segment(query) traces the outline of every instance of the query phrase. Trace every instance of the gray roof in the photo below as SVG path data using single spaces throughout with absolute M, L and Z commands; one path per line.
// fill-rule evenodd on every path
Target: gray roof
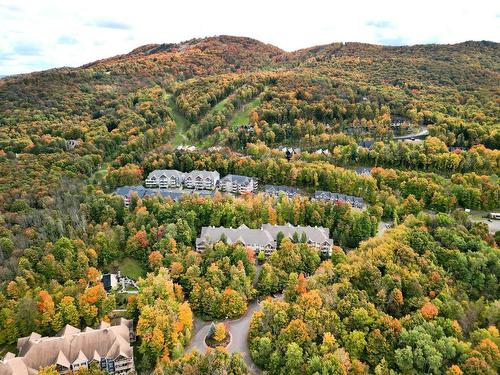
M 229 244 L 240 242 L 246 245 L 255 245 L 264 246 L 269 244 L 274 247 L 276 246 L 276 241 L 270 234 L 270 233 L 261 229 L 249 229 L 246 225 L 242 225 L 237 228 L 213 227 L 203 227 L 200 236 L 196 241 L 197 245 L 202 242 L 211 243 L 215 243 L 219 241 L 224 234 Z
M 150 173 L 149 174 L 147 178 L 149 179 L 156 178 L 169 178 L 173 176 L 181 179 L 184 175 L 184 173 L 177 170 L 173 170 L 169 169 L 170 170 L 155 170 Z
M 371 148 L 375 142 L 374 140 L 363 140 L 358 143 L 359 146 L 366 148 Z
M 319 243 L 326 243 L 333 244 L 333 241 L 329 237 L 329 229 L 324 227 L 298 226 L 294 226 L 290 224 L 282 225 L 263 224 L 261 228 L 268 232 L 274 237 L 272 238 L 277 238 L 278 233 L 281 232 L 285 237 L 292 238 L 295 232 L 300 238 L 304 232 L 308 239 L 314 242 Z
M 132 330 L 134 329 L 133 319 L 126 319 L 122 317 L 118 317 L 120 318 L 114 318 L 112 322 L 113 326 L 122 325 L 124 325 L 128 327 L 130 332 Z
M 144 197 L 144 196 L 147 191 L 147 189 L 140 185 L 136 186 L 127 186 L 119 187 L 113 192 L 116 194 L 125 197 L 129 197 L 132 193 L 136 193 L 140 198 Z
M 267 193 L 272 193 L 283 192 L 287 194 L 287 195 L 291 195 L 300 194 L 300 189 L 293 187 L 281 185 L 272 185 L 269 184 L 265 185 L 264 190 Z
M 155 189 L 149 188 L 148 190 L 147 188 L 144 197 L 149 197 L 159 195 L 165 198 L 170 198 L 175 201 L 177 201 L 185 194 L 189 194 L 189 191 L 185 191 L 177 189 L 178 190 Z
M 352 203 L 356 203 L 356 205 L 364 205 L 364 201 L 363 198 L 347 195 L 336 193 L 325 191 L 316 191 L 314 194 L 314 198 L 317 199 L 325 200 L 340 201 Z
M 197 190 L 195 191 L 191 191 L 191 195 L 198 195 L 202 197 L 213 197 L 215 196 L 215 192 L 211 190 Z
M 372 168 L 370 167 L 356 167 L 355 170 L 356 173 L 360 175 L 371 175 L 371 172 Z
M 304 232 L 308 239 L 314 242 L 321 244 L 326 242 L 332 246 L 333 242 L 329 237 L 329 229 L 322 227 L 300 226 L 292 226 L 291 224 L 281 225 L 263 224 L 260 229 L 251 229 L 244 225 L 237 228 L 213 227 L 203 227 L 200 236 L 196 241 L 197 245 L 201 243 L 215 243 L 219 241 L 224 234 L 229 244 L 240 242 L 246 245 L 254 245 L 263 246 L 270 245 L 274 248 L 276 246 L 277 233 L 282 232 L 285 237 L 292 238 L 296 231 L 300 238 Z
M 130 197 L 132 193 L 136 193 L 139 198 L 153 197 L 158 195 L 165 198 L 170 198 L 175 201 L 179 200 L 185 195 L 190 195 L 197 194 L 204 197 L 212 197 L 215 195 L 215 191 L 205 190 L 200 190 L 196 191 L 179 189 L 169 189 L 149 188 L 145 188 L 142 186 L 123 186 L 125 187 L 120 187 L 115 190 L 114 193 L 123 197 Z
M 133 350 L 129 342 L 129 321 L 122 320 L 119 325 L 111 326 L 105 324 L 99 329 L 82 331 L 67 324 L 55 337 L 43 337 L 35 333 L 27 337 L 18 339 L 19 356 L 12 359 L 12 356 L 0 363 L 0 374 L 28 374 L 35 373 L 39 368 L 58 363 L 67 367 L 77 360 L 90 360 L 104 358 L 114 359 L 120 355 L 132 358 Z
M 216 171 L 196 170 L 194 170 L 190 172 L 185 174 L 185 178 L 191 177 L 193 179 L 197 179 L 195 178 L 199 176 L 204 179 L 207 178 L 214 179 L 218 179 L 220 178 L 220 174 Z
M 229 182 L 236 183 L 240 185 L 248 185 L 252 183 L 252 181 L 253 181 L 257 180 L 255 179 L 257 178 L 240 175 L 238 175 L 228 174 L 219 181 L 222 183 Z

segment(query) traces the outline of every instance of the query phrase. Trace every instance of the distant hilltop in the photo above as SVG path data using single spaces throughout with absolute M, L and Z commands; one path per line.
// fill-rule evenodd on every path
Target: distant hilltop
M 252 71 L 264 68 L 287 68 L 301 66 L 312 62 L 327 61 L 333 58 L 346 58 L 350 57 L 367 58 L 403 58 L 418 57 L 442 60 L 446 60 L 452 56 L 464 53 L 472 57 L 478 53 L 500 55 L 499 43 L 488 41 L 467 41 L 455 44 L 426 44 L 406 46 L 388 46 L 357 42 L 336 42 L 329 44 L 314 46 L 289 52 L 271 44 L 267 44 L 252 38 L 237 36 L 222 35 L 203 38 L 197 38 L 177 43 L 146 44 L 138 47 L 126 53 L 87 63 L 79 68 L 110 68 L 133 62 L 143 65 L 154 65 L 169 68 L 169 72 L 177 73 L 175 66 L 187 65 L 195 65 L 197 69 L 189 69 L 188 76 L 207 75 L 217 73 Z M 0 74 L 0 79 L 20 77 L 32 74 L 38 74 L 43 72 L 36 72 L 9 76 Z M 64 73 L 78 68 L 61 67 L 47 70 Z

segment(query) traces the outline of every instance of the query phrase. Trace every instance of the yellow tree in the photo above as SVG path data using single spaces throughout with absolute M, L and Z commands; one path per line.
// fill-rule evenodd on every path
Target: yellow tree
M 225 339 L 227 334 L 225 326 L 223 323 L 218 323 L 215 328 L 215 331 L 213 336 L 214 340 L 220 343 L 221 342 Z
M 135 299 L 131 304 L 131 309 L 140 312 L 137 328 L 137 334 L 141 339 L 139 350 L 143 355 L 146 363 L 153 365 L 172 358 L 172 354 L 176 352 L 189 341 L 192 328 L 192 314 L 189 304 L 182 301 L 183 295 L 181 287 L 173 282 L 167 269 L 162 267 L 158 270 L 158 274 L 151 273 L 144 279 L 139 280 L 140 291 Z
M 40 369 L 38 373 L 40 375 L 59 375 L 58 371 L 56 370 L 56 366 L 54 365 L 50 365 L 52 366 L 45 367 Z
M 51 325 L 52 320 L 55 314 L 55 305 L 52 298 L 48 292 L 44 290 L 39 292 L 39 300 L 37 305 L 41 316 L 39 323 L 40 327 L 43 331 L 48 332 Z
M 163 262 L 163 258 L 162 254 L 158 251 L 152 251 L 149 256 L 148 259 L 150 268 L 155 271 L 156 271 L 162 266 Z

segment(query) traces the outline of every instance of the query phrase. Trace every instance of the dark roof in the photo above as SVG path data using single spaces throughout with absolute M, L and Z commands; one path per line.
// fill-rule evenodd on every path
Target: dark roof
M 125 320 L 120 325 L 112 326 L 104 322 L 96 329 L 87 328 L 83 331 L 75 327 L 68 325 L 60 331 L 58 335 L 53 337 L 42 337 L 38 334 L 34 333 L 18 340 L 19 353 L 18 357 L 9 356 L 7 361 L 0 361 L 0 374 L 7 374 L 20 375 L 37 373 L 40 368 L 55 364 L 60 364 L 68 367 L 76 361 L 80 362 L 95 360 L 99 361 L 103 358 L 114 359 L 121 355 L 133 359 L 133 350 L 130 344 L 130 332 Z
M 181 199 L 183 195 L 190 195 L 197 194 L 201 196 L 208 196 L 212 197 L 215 195 L 215 191 L 205 190 L 199 190 L 195 191 L 191 190 L 173 189 L 146 188 L 142 186 L 123 186 L 125 187 L 120 187 L 115 190 L 114 193 L 123 197 L 130 197 L 131 193 L 136 193 L 141 198 L 152 197 L 158 195 L 165 198 L 170 198 L 175 201 L 177 201 Z
M 228 181 L 239 184 L 240 185 L 249 185 L 253 180 L 254 182 L 255 178 L 241 175 L 238 175 L 228 174 L 220 180 L 220 183 L 224 183 Z
M 185 192 L 181 190 L 175 190 L 177 191 L 172 190 L 158 189 L 147 189 L 145 195 L 143 196 L 147 197 L 159 195 L 165 198 L 170 198 L 175 201 L 179 200 L 184 194 L 188 194 L 188 192 Z
M 198 190 L 191 193 L 194 195 L 198 195 L 204 197 L 213 197 L 215 196 L 215 192 L 210 190 Z
M 112 289 L 111 280 L 111 274 L 107 273 L 109 274 L 103 274 L 102 277 L 101 281 L 105 290 L 108 292 Z
M 359 146 L 366 148 L 371 148 L 375 142 L 374 140 L 363 140 L 358 143 Z
M 136 186 L 128 186 L 118 187 L 114 192 L 114 193 L 123 197 L 129 197 L 132 193 L 136 193 L 140 198 L 144 197 L 145 193 L 146 193 L 147 189 L 140 185 Z
M 291 195 L 300 194 L 300 189 L 293 187 L 281 185 L 274 185 L 269 184 L 265 185 L 264 190 L 267 193 L 276 193 L 283 192 L 288 195 Z
M 356 173 L 360 175 L 370 175 L 371 173 L 371 167 L 356 167 L 355 170 Z
M 333 201 L 338 201 L 347 202 L 353 204 L 357 206 L 363 206 L 364 202 L 363 198 L 347 195 L 341 194 L 325 191 L 316 191 L 313 196 L 316 199 L 328 200 Z

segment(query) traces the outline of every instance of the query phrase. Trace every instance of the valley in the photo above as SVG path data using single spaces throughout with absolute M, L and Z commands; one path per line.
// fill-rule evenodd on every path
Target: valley
M 499 371 L 500 283 L 500 227 L 490 214 L 500 212 L 500 132 L 499 83 L 500 44 L 486 41 L 443 45 L 385 46 L 357 43 L 333 43 L 289 52 L 250 38 L 223 35 L 176 43 L 152 44 L 75 68 L 63 68 L 0 78 L 0 374 L 15 374 L 14 365 L 51 375 L 56 360 L 59 371 L 96 375 L 121 367 L 139 374 L 422 374 L 494 374 Z M 97 363 L 98 339 L 88 339 L 78 355 L 85 368 L 78 372 L 71 353 L 31 357 L 29 350 L 51 342 L 104 335 L 106 331 L 116 336 Z M 119 354 L 109 359 L 106 353 L 120 344 Z M 19 339 L 28 345 L 20 353 L 15 346 Z M 207 338 L 221 347 L 207 350 Z

